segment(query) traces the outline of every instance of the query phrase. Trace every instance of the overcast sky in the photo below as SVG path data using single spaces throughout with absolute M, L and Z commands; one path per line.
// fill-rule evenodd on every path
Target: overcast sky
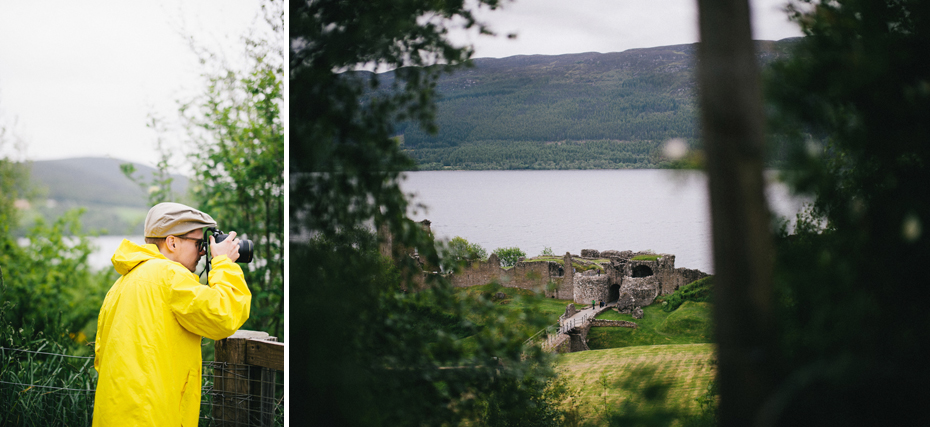
M 456 35 L 456 39 L 476 46 L 476 57 L 504 57 L 522 54 L 552 54 L 595 52 L 619 52 L 630 49 L 690 43 L 698 42 L 697 13 L 697 0 L 519 0 L 515 2 L 504 1 L 503 10 L 491 11 L 484 7 L 478 15 L 480 21 L 488 22 L 498 37 L 479 36 L 475 34 Z M 802 35 L 795 24 L 789 22 L 784 10 L 787 0 L 749 0 L 753 16 L 753 37 L 759 40 L 778 40 Z M 506 34 L 516 34 L 516 39 L 507 39 Z
M 15 132 L 26 144 L 26 159 L 38 160 L 86 156 L 111 157 L 154 165 L 158 159 L 154 149 L 155 133 L 146 127 L 148 113 L 153 112 L 176 122 L 177 112 L 176 101 L 203 91 L 204 86 L 199 76 L 203 70 L 181 34 L 192 34 L 198 42 L 233 58 L 239 54 L 240 39 L 260 12 L 259 0 L 201 0 L 185 2 L 181 0 L 144 1 L 104 0 L 75 1 L 57 0 L 39 2 L 0 0 L 0 113 L 6 124 L 16 120 Z M 178 144 L 178 137 L 174 135 L 166 142 Z
M 178 30 L 185 31 L 209 46 L 223 50 L 231 57 L 239 54 L 239 40 L 259 14 L 259 0 L 156 0 L 142 1 L 92 0 L 80 2 L 60 0 L 37 2 L 0 0 L 0 118 L 6 122 L 17 120 L 16 133 L 27 143 L 26 158 L 37 160 L 84 156 L 111 157 L 154 165 L 158 159 L 154 147 L 156 134 L 145 126 L 147 114 L 153 111 L 171 121 L 176 120 L 176 102 L 202 91 L 201 69 Z M 502 11 L 480 11 L 478 16 L 501 36 L 495 37 L 458 34 L 455 40 L 476 45 L 476 57 L 502 57 L 520 54 L 554 54 L 588 52 L 616 52 L 628 49 L 697 42 L 696 0 L 525 0 L 506 3 Z M 786 0 L 751 0 L 754 13 L 754 38 L 773 40 L 801 35 L 781 10 Z M 167 143 L 178 144 L 182 136 L 174 134 Z M 515 32 L 516 40 L 503 37 Z

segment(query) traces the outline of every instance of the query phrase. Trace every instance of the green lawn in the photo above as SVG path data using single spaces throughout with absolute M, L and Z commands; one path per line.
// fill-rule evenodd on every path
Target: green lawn
M 585 425 L 605 425 L 608 416 L 625 416 L 629 418 L 647 416 L 671 421 L 660 425 L 682 425 L 682 420 L 700 415 L 700 406 L 696 399 L 705 395 L 715 373 L 714 344 L 677 344 L 641 346 L 579 352 L 560 355 L 556 361 L 561 377 L 567 380 L 571 396 L 564 404 L 569 408 L 574 407 Z
M 675 344 L 712 343 L 711 331 L 710 308 L 709 303 L 698 303 L 689 301 L 684 303 L 676 310 L 670 313 L 663 311 L 661 306 L 655 305 L 644 307 L 644 319 L 633 319 L 631 315 L 620 314 L 612 310 L 607 311 L 598 316 L 599 319 L 623 320 L 632 321 L 640 325 L 637 329 L 613 327 L 592 327 L 588 335 L 588 345 L 592 350 L 636 346 Z

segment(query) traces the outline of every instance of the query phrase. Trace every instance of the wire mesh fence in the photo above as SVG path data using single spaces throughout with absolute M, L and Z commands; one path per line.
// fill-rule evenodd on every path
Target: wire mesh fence
M 48 352 L 5 348 L 0 346 L 0 426 L 91 426 L 97 374 L 93 366 L 93 357 L 73 356 Z M 203 363 L 200 414 L 200 426 L 284 426 L 283 372 L 249 365 L 208 361 Z
M 91 426 L 92 412 L 96 382 L 96 373 L 93 368 L 93 358 L 71 356 L 43 351 L 44 346 L 34 351 L 12 349 L 0 347 L 0 426 L 43 426 L 47 425 L 64 426 Z
M 203 379 L 200 426 L 222 426 L 226 427 L 253 426 L 284 426 L 283 372 L 251 365 L 222 362 L 205 362 L 203 368 Z

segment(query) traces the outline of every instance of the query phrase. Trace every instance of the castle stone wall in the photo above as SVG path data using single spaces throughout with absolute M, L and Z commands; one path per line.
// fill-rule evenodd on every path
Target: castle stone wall
M 566 334 L 559 334 L 552 343 L 543 348 L 551 353 L 568 353 L 572 352 L 572 341 L 570 336 Z
M 631 277 L 625 277 L 620 284 L 620 295 L 629 294 L 633 299 L 633 307 L 642 307 L 650 305 L 659 294 L 661 283 L 656 275 L 652 276 L 635 278 Z
M 594 276 L 583 275 L 577 272 L 574 276 L 574 288 L 573 299 L 576 303 L 587 304 L 594 300 L 607 300 L 610 280 L 610 276 L 605 274 Z
M 590 321 L 592 327 L 620 327 L 631 328 L 635 329 L 638 328 L 638 324 L 634 322 L 621 320 L 595 319 Z
M 696 269 L 678 268 L 675 275 L 675 290 L 681 287 L 689 284 L 695 281 L 709 276 L 708 274 Z
M 549 262 L 519 262 L 509 269 L 501 268 L 497 256 L 492 254 L 488 261 L 478 261 L 470 263 L 464 267 L 460 273 L 451 275 L 450 279 L 454 287 L 462 287 L 484 285 L 495 281 L 505 287 L 511 287 L 537 291 L 545 290 L 547 284 L 551 279 Z M 560 287 L 552 294 L 563 292 Z
M 519 262 L 510 269 L 501 269 L 497 255 L 493 253 L 487 261 L 470 262 L 459 273 L 447 275 L 453 286 L 459 287 L 478 286 L 496 282 L 505 287 L 512 287 L 544 293 L 547 298 L 570 299 L 585 306 L 592 301 L 610 301 L 610 288 L 616 285 L 621 288 L 613 296 L 624 309 L 647 306 L 658 296 L 673 293 L 682 286 L 709 275 L 696 269 L 675 268 L 675 255 L 660 254 L 656 260 L 633 260 L 632 258 L 646 253 L 629 251 L 582 249 L 580 258 L 566 251 L 561 265 L 557 262 Z M 415 252 L 395 243 L 386 228 L 379 228 L 382 255 L 395 257 L 408 256 L 420 260 Z M 407 290 L 416 292 L 425 288 L 430 274 L 435 274 L 438 269 L 421 264 L 422 274 L 415 275 Z M 583 265 L 591 265 L 596 257 L 610 259 L 602 274 L 590 270 L 583 273 L 575 273 L 572 263 L 577 262 Z M 420 224 L 426 232 L 430 233 L 430 221 L 424 220 Z

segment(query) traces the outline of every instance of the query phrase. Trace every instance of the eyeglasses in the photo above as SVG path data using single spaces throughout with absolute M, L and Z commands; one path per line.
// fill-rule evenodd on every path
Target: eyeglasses
M 182 239 L 194 241 L 201 252 L 206 250 L 206 243 L 207 243 L 205 238 L 201 238 L 197 239 L 189 237 L 181 236 L 174 236 L 174 237 Z

